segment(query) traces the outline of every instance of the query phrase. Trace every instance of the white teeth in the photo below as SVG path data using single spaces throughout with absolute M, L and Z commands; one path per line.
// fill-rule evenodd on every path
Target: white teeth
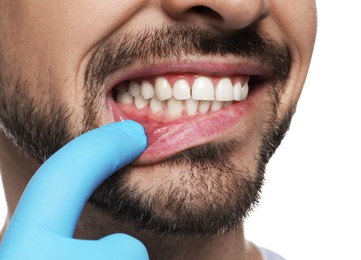
M 212 82 L 211 79 L 208 78 L 203 76 L 199 76 L 194 82 L 192 86 L 192 98 L 196 100 L 204 100 L 213 101 L 214 99 L 214 87 Z
M 136 96 L 134 99 L 135 106 L 139 109 L 141 109 L 145 107 L 149 104 L 149 100 L 145 100 L 142 96 L 138 95 L 140 96 Z
M 170 99 L 173 96 L 172 89 L 168 81 L 163 77 L 157 77 L 155 81 L 155 94 L 159 101 L 162 101 Z
M 233 99 L 233 88 L 231 80 L 228 78 L 222 78 L 218 83 L 216 89 L 216 100 L 219 101 L 232 101 Z
M 211 111 L 216 111 L 220 110 L 223 106 L 223 103 L 225 102 L 217 101 L 213 101 L 211 105 Z
M 172 99 L 167 100 L 167 104 L 168 114 L 170 117 L 180 117 L 184 108 L 183 102 L 174 98 L 170 98 Z
M 129 86 L 128 92 L 134 97 L 139 96 L 140 94 L 141 89 L 141 85 L 137 82 L 133 81 L 130 81 Z
M 155 94 L 154 92 L 154 88 L 151 83 L 147 81 L 143 81 L 141 85 L 141 89 L 140 92 L 143 98 L 147 100 L 153 98 Z
M 186 80 L 182 78 L 176 81 L 173 87 L 169 84 L 168 80 L 164 77 L 157 77 L 153 85 L 150 81 L 144 80 L 140 83 L 134 80 L 129 81 L 128 87 L 126 83 L 121 83 L 114 88 L 114 92 L 116 102 L 127 105 L 133 103 L 137 109 L 142 109 L 148 106 L 151 112 L 156 113 L 163 111 L 167 111 L 169 118 L 177 118 L 182 116 L 183 110 L 189 115 L 194 115 L 198 113 L 206 114 L 210 111 L 215 112 L 232 105 L 234 101 L 239 101 L 246 100 L 248 96 L 249 90 L 248 81 L 244 85 L 238 80 L 233 87 L 231 78 L 225 77 L 220 79 L 216 87 L 214 87 L 213 82 L 209 77 L 202 76 L 198 76 L 194 81 L 191 89 Z
M 157 113 L 155 112 L 160 112 L 164 107 L 165 106 L 165 102 L 164 101 L 160 101 L 155 97 L 153 97 L 150 101 L 150 107 L 151 111 Z
M 211 101 L 200 101 L 198 107 L 198 111 L 203 114 L 206 114 L 208 111 L 212 103 Z
M 240 100 L 246 100 L 248 96 L 249 91 L 249 87 L 247 82 L 246 84 L 242 86 L 242 99 Z
M 198 105 L 199 101 L 197 100 L 195 100 L 191 98 L 187 100 L 185 100 L 185 104 L 188 116 L 189 115 L 195 115 L 197 113 L 198 109 Z
M 241 101 L 242 99 L 242 86 L 240 82 L 238 82 L 234 85 L 233 90 L 233 99 L 236 101 Z
M 176 82 L 173 87 L 173 97 L 179 100 L 186 100 L 190 98 L 190 87 L 186 80 L 182 79 L 177 81 Z
M 116 97 L 116 101 L 119 103 L 124 104 L 131 104 L 133 101 L 133 96 L 131 95 L 127 92 L 123 93 L 117 93 Z
M 249 88 L 248 83 L 246 83 L 242 86 L 240 82 L 237 82 L 233 88 L 233 90 L 234 100 L 237 101 L 246 100 L 248 96 L 249 90 Z

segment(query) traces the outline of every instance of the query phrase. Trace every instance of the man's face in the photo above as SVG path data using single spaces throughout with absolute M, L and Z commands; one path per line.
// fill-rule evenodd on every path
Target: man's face
M 186 234 L 215 234 L 237 227 L 257 200 L 266 164 L 286 132 L 306 76 L 314 42 L 316 22 L 314 1 L 259 0 L 253 1 L 208 1 L 200 0 L 122 1 L 68 0 L 60 1 L 2 0 L 0 4 L 0 127 L 19 147 L 41 162 L 74 137 L 91 129 L 111 122 L 132 119 L 145 127 L 148 139 L 148 148 L 132 165 L 115 174 L 100 187 L 90 200 L 94 205 L 116 219 L 129 220 L 139 227 L 155 231 Z

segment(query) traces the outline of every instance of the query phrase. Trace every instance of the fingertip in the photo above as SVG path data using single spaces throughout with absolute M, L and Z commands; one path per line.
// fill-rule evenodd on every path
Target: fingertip
M 144 244 L 139 240 L 131 236 L 124 234 L 117 233 L 115 234 L 109 235 L 99 240 L 100 243 L 102 243 L 104 249 L 107 248 L 106 252 L 111 252 L 115 255 L 121 256 L 125 259 L 143 259 L 141 260 L 149 259 L 148 252 Z
M 144 127 L 140 124 L 135 121 L 131 120 L 125 120 L 121 122 L 119 122 L 119 124 L 128 125 L 130 127 L 134 127 L 134 129 L 139 129 L 139 131 L 143 131 L 144 133 Z
M 147 144 L 147 138 L 144 127 L 140 124 L 132 120 L 126 120 L 121 122 L 115 123 L 118 124 L 118 125 L 127 129 L 128 134 L 131 134 L 133 138 L 134 136 L 139 142 L 140 146 L 143 151 L 146 148 Z

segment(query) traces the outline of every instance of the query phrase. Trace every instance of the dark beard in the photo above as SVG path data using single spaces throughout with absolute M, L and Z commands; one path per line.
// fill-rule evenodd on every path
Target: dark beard
M 153 195 L 140 188 L 140 183 L 131 185 L 125 181 L 123 177 L 131 172 L 132 168 L 126 168 L 114 174 L 99 187 L 90 199 L 91 204 L 121 223 L 130 223 L 137 229 L 166 234 L 175 234 L 183 236 L 216 236 L 239 227 L 259 201 L 261 188 L 264 181 L 265 167 L 282 140 L 289 127 L 295 108 L 294 107 L 277 127 L 269 127 L 270 131 L 265 134 L 260 147 L 260 153 L 254 156 L 258 163 L 255 172 L 251 172 L 243 163 L 240 157 L 234 164 L 231 160 L 233 154 L 240 149 L 240 144 L 236 139 L 220 143 L 212 143 L 193 148 L 173 156 L 162 162 L 160 166 L 169 169 L 169 175 L 177 174 L 177 184 L 166 190 L 160 185 Z M 182 167 L 181 171 L 175 173 L 171 171 L 176 167 Z M 192 189 L 187 189 L 191 183 Z
M 3 131 L 18 147 L 41 163 L 43 162 L 64 145 L 73 138 L 69 130 L 69 121 L 70 113 L 68 108 L 59 101 L 54 99 L 45 104 L 39 105 L 37 101 L 29 96 L 27 90 L 30 86 L 25 82 L 17 81 L 15 89 L 12 93 L 6 93 L 6 89 L 11 89 L 1 76 L 1 69 L 0 72 L 0 126 Z
M 79 124 L 83 127 L 75 134 L 69 133 L 69 119 L 71 115 L 67 107 L 57 100 L 51 100 L 41 105 L 26 93 L 28 86 L 19 78 L 16 88 L 16 93 L 9 94 L 5 91 L 9 88 L 4 76 L 0 74 L 0 95 L 1 105 L 0 124 L 5 133 L 22 149 L 40 162 L 44 161 L 71 139 L 80 134 L 98 126 L 100 117 L 96 107 L 101 101 L 103 89 L 99 87 L 109 74 L 139 61 L 149 64 L 158 59 L 171 57 L 177 59 L 187 55 L 236 55 L 259 60 L 271 69 L 273 76 L 271 80 L 273 89 L 269 89 L 271 100 L 269 106 L 270 112 L 259 153 L 254 156 L 258 163 L 255 171 L 251 172 L 243 163 L 241 158 L 232 163 L 231 157 L 243 146 L 236 139 L 222 143 L 213 143 L 191 149 L 167 159 L 159 165 L 171 170 L 175 166 L 183 167 L 178 178 L 183 181 L 167 194 L 160 188 L 152 197 L 139 188 L 138 184 L 131 185 L 122 178 L 130 169 L 126 168 L 121 172 L 115 174 L 99 187 L 90 200 L 98 209 L 116 219 L 131 221 L 137 227 L 157 232 L 187 235 L 213 235 L 230 230 L 238 226 L 257 202 L 264 177 L 265 166 L 286 132 L 294 110 L 289 112 L 287 117 L 280 122 L 276 115 L 279 99 L 289 75 L 291 64 L 291 57 L 287 48 L 256 32 L 255 28 L 251 27 L 227 36 L 218 36 L 208 31 L 193 27 L 183 26 L 165 26 L 159 29 L 152 29 L 136 35 L 125 35 L 121 38 L 111 39 L 93 55 L 85 76 L 84 117 Z M 182 188 L 192 182 L 192 189 Z

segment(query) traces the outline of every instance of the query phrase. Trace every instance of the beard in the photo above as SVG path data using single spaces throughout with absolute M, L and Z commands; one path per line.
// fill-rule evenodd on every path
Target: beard
M 277 117 L 280 97 L 284 91 L 290 73 L 292 60 L 288 48 L 273 41 L 266 35 L 262 35 L 252 26 L 225 36 L 217 35 L 209 31 L 186 25 L 173 25 L 144 31 L 137 34 L 127 34 L 109 39 L 91 58 L 84 79 L 84 116 L 77 122 L 78 130 L 75 134 L 70 129 L 72 115 L 68 106 L 60 99 L 51 98 L 47 101 L 30 96 L 27 90 L 38 87 L 19 77 L 15 86 L 10 86 L 4 69 L 0 70 L 0 125 L 4 133 L 20 148 L 38 161 L 43 162 L 73 138 L 100 125 L 101 117 L 99 110 L 104 90 L 101 86 L 111 73 L 126 68 L 138 61 L 148 64 L 163 58 L 172 58 L 176 60 L 188 55 L 213 55 L 217 56 L 230 55 L 255 59 L 266 65 L 272 72 L 271 84 L 268 90 L 270 98 L 266 105 L 268 112 L 260 131 L 261 136 L 257 151 L 253 156 L 256 165 L 251 167 L 237 154 L 247 154 L 245 138 L 236 136 L 220 142 L 210 143 L 189 149 L 164 160 L 155 166 L 149 166 L 149 172 L 156 168 L 169 173 L 164 182 L 150 192 L 146 188 L 146 183 L 128 183 L 128 177 L 137 167 L 127 167 L 114 174 L 101 185 L 90 198 L 90 203 L 103 213 L 117 220 L 130 222 L 137 228 L 154 232 L 183 235 L 212 236 L 237 228 L 257 203 L 264 178 L 265 166 L 287 132 L 295 107 L 291 108 L 283 119 Z M 17 90 L 11 94 L 9 88 Z M 0 55 L 6 53 L 0 49 Z

